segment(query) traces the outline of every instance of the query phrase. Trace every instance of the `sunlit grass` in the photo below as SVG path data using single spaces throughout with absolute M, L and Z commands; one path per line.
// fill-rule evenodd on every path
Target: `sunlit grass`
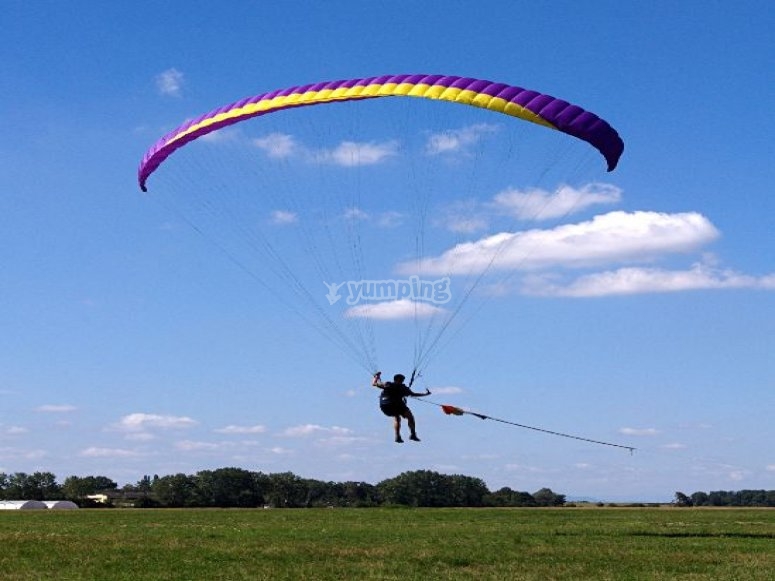
M 536 579 L 771 579 L 775 566 L 775 511 L 738 509 L 502 509 L 382 509 L 216 510 L 137 510 L 11 511 L 0 513 L 0 579 Z

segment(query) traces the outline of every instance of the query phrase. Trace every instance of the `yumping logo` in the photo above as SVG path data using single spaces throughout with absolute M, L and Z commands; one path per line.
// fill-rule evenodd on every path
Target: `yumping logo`
M 428 302 L 436 304 L 445 304 L 451 300 L 450 279 L 446 277 L 435 280 L 423 280 L 413 275 L 407 279 L 391 280 L 372 280 L 346 281 L 339 283 L 323 283 L 328 289 L 326 297 L 330 305 L 337 303 L 342 297 L 340 290 L 344 286 L 347 292 L 346 303 L 351 306 L 359 303 L 372 301 L 379 302 L 405 299 L 412 301 Z

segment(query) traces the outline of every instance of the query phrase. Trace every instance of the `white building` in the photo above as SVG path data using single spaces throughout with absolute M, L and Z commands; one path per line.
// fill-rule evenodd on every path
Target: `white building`
M 16 510 L 39 509 L 48 509 L 47 505 L 43 502 L 35 500 L 5 500 L 0 502 L 0 510 Z

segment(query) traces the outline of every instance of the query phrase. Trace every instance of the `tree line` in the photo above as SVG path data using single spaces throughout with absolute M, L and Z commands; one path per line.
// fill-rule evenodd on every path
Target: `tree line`
M 741 490 L 739 491 L 729 491 L 695 492 L 690 495 L 687 495 L 680 491 L 675 493 L 674 503 L 676 506 L 689 507 L 721 507 L 725 506 L 744 507 L 775 507 L 775 490 Z
M 271 507 L 275 508 L 407 506 L 416 507 L 532 507 L 561 506 L 565 504 L 565 496 L 545 487 L 533 493 L 515 491 L 507 486 L 491 492 L 482 479 L 461 475 L 448 475 L 426 470 L 406 472 L 373 485 L 365 482 L 327 482 L 300 477 L 290 472 L 268 474 L 230 467 L 204 471 L 191 475 L 183 474 L 145 476 L 135 484 L 128 484 L 120 488 L 113 480 L 104 476 L 69 476 L 60 485 L 51 472 L 0 474 L 0 500 L 71 500 L 84 507 L 101 505 L 89 496 L 104 494 L 112 506 L 157 507 Z

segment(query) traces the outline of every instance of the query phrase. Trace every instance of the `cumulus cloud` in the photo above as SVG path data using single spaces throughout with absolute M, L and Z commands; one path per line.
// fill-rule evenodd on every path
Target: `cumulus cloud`
M 142 431 L 153 428 L 162 429 L 180 429 L 191 428 L 198 423 L 194 420 L 185 416 L 178 416 L 142 413 L 133 413 L 122 417 L 116 426 L 118 429 L 128 431 Z
M 442 308 L 428 303 L 413 301 L 409 299 L 402 299 L 398 300 L 370 304 L 357 305 L 345 310 L 345 318 L 367 318 L 381 320 L 390 320 L 414 318 L 415 317 L 424 318 L 447 312 Z
M 495 132 L 499 129 L 496 125 L 481 123 L 453 130 L 430 134 L 427 140 L 425 148 L 426 153 L 430 155 L 436 155 L 454 153 L 464 151 L 478 142 L 485 136 Z
M 592 183 L 577 187 L 562 184 L 554 192 L 538 188 L 526 189 L 508 188 L 496 194 L 491 200 L 484 202 L 472 199 L 453 202 L 439 210 L 436 224 L 452 232 L 460 234 L 470 234 L 485 230 L 493 219 L 499 216 L 507 216 L 520 220 L 530 220 L 537 221 L 560 218 L 579 212 L 595 205 L 612 204 L 620 202 L 622 197 L 621 189 L 611 184 L 601 183 Z
M 334 148 L 320 150 L 313 155 L 313 160 L 318 163 L 331 164 L 346 167 L 354 167 L 379 164 L 388 159 L 397 155 L 399 145 L 397 141 L 377 142 L 360 142 L 345 141 Z
M 136 457 L 140 455 L 138 452 L 131 450 L 117 448 L 95 447 L 90 447 L 81 451 L 79 455 L 83 457 L 106 458 L 119 458 Z
M 654 436 L 659 435 L 660 431 L 654 428 L 641 428 L 623 427 L 618 432 L 624 435 L 635 436 Z
M 282 432 L 282 436 L 293 437 L 307 437 L 313 435 L 318 435 L 322 434 L 329 435 L 346 436 L 352 433 L 351 429 L 335 426 L 329 427 L 325 427 L 315 424 L 307 424 L 288 428 Z
M 268 430 L 265 426 L 261 425 L 245 426 L 233 425 L 229 425 L 222 428 L 217 429 L 213 430 L 218 433 L 227 434 L 253 434 L 264 433 Z
M 271 215 L 271 222 L 276 225 L 287 225 L 292 224 L 298 222 L 298 215 L 294 212 L 279 210 L 274 210 Z
M 156 439 L 155 435 L 148 432 L 129 432 L 124 437 L 125 440 L 139 442 L 145 442 L 150 441 Z
M 398 271 L 402 273 L 412 273 L 418 270 L 431 274 L 471 274 L 483 272 L 489 268 L 500 270 L 533 270 L 552 267 L 583 268 L 618 262 L 631 262 L 649 260 L 669 254 L 690 252 L 716 239 L 720 234 L 708 219 L 696 212 L 672 214 L 645 211 L 633 212 L 614 211 L 580 223 L 562 225 L 549 229 L 536 229 L 511 233 L 500 233 L 488 236 L 476 241 L 459 244 L 436 257 L 399 264 Z
M 283 159 L 288 158 L 302 150 L 296 140 L 292 135 L 276 132 L 252 140 L 253 145 L 259 148 L 265 152 L 267 156 L 273 159 Z
M 378 215 L 376 223 L 377 223 L 377 226 L 384 228 L 392 228 L 400 226 L 403 222 L 404 216 L 402 213 L 394 211 L 388 211 L 382 213 Z
M 467 216 L 463 215 L 449 215 L 445 221 L 447 229 L 454 233 L 465 234 L 471 234 L 486 229 L 489 223 L 487 219 L 481 215 L 471 215 Z
M 453 386 L 446 386 L 444 387 L 434 387 L 430 390 L 435 394 L 440 395 L 445 395 L 458 394 L 463 393 L 464 390 L 462 388 Z
M 155 79 L 156 86 L 160 94 L 166 96 L 179 97 L 184 83 L 184 77 L 183 73 L 174 68 L 170 68 L 157 75 Z
M 359 207 L 348 207 L 341 213 L 341 217 L 344 221 L 353 223 L 358 222 L 367 221 L 376 226 L 382 228 L 394 228 L 399 226 L 403 223 L 404 217 L 402 213 L 394 211 L 389 211 L 378 213 L 373 215 Z
M 270 452 L 277 455 L 286 455 L 291 454 L 294 452 L 292 450 L 285 448 L 277 446 L 269 449 Z
M 293 159 L 298 159 L 311 164 L 333 165 L 343 167 L 354 167 L 376 165 L 398 155 L 399 149 L 399 142 L 393 140 L 381 142 L 374 141 L 364 142 L 344 141 L 333 147 L 316 149 L 305 145 L 293 135 L 279 132 L 275 132 L 251 139 L 251 144 L 264 152 L 269 158 L 278 160 Z
M 579 212 L 594 205 L 613 204 L 620 202 L 622 193 L 620 188 L 610 184 L 598 183 L 591 183 L 578 188 L 567 185 L 562 185 L 554 192 L 534 188 L 526 190 L 512 189 L 505 190 L 495 195 L 491 204 L 494 209 L 522 220 L 547 220 L 565 216 L 575 212 Z
M 184 440 L 175 443 L 174 448 L 181 451 L 213 451 L 218 450 L 220 446 L 216 443 L 199 441 Z
M 352 222 L 365 220 L 369 219 L 370 215 L 366 212 L 359 208 L 355 207 L 351 207 L 344 210 L 342 214 L 342 218 L 347 221 L 352 221 Z
M 472 234 L 486 229 L 489 224 L 489 216 L 487 210 L 482 204 L 475 200 L 463 200 L 454 202 L 441 209 L 438 216 L 435 220 L 436 225 L 440 226 L 454 233 L 461 234 Z
M 505 469 L 510 472 L 516 472 L 536 474 L 545 472 L 545 469 L 540 467 L 525 465 L 514 463 L 509 463 L 505 465 Z
M 631 267 L 585 275 L 578 278 L 567 284 L 559 284 L 551 277 L 535 277 L 527 279 L 523 289 L 526 294 L 549 296 L 588 297 L 598 297 L 616 295 L 628 295 L 644 293 L 662 293 L 709 289 L 775 289 L 775 275 L 760 277 L 746 275 L 730 270 L 722 270 L 697 262 L 691 268 L 684 270 L 670 270 L 655 268 L 639 268 Z
M 206 134 L 198 138 L 199 140 L 213 144 L 234 143 L 240 143 L 244 138 L 240 128 L 236 127 L 224 127 Z
M 42 405 L 36 408 L 35 411 L 45 413 L 66 413 L 75 411 L 77 409 L 75 406 L 66 404 L 45 404 L 47 405 Z

